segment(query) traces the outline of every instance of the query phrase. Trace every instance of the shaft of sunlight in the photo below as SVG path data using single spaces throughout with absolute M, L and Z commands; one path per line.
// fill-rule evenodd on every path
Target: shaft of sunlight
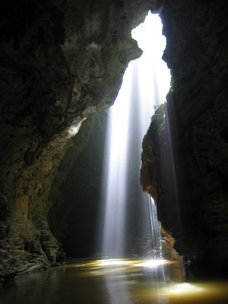
M 148 197 L 143 193 L 139 184 L 139 174 L 141 147 L 142 140 L 148 128 L 155 109 L 160 103 L 165 101 L 165 97 L 169 89 L 170 81 L 170 74 L 166 65 L 161 59 L 163 51 L 165 47 L 165 39 L 162 35 L 162 24 L 159 16 L 149 13 L 146 18 L 144 23 L 140 25 L 132 31 L 132 37 L 137 40 L 139 46 L 143 51 L 142 56 L 138 59 L 130 62 L 123 78 L 123 83 L 113 107 L 109 110 L 103 174 L 102 203 L 102 213 L 103 221 L 101 247 L 101 255 L 106 258 L 116 258 L 126 255 L 126 245 L 129 241 L 126 235 L 126 230 L 131 231 L 135 228 L 127 227 L 129 223 L 128 217 L 131 210 L 132 193 L 135 191 L 137 195 L 138 204 L 137 208 L 147 208 L 147 211 L 133 211 L 139 214 L 132 220 L 133 225 L 136 218 L 137 225 L 146 220 L 141 216 L 148 213 L 148 207 L 143 207 L 145 199 L 148 203 Z M 150 238 L 159 235 L 154 231 L 155 227 L 160 230 L 159 225 L 152 223 L 150 226 Z M 156 216 L 151 214 L 152 210 L 150 206 L 150 211 L 148 216 L 154 221 Z M 133 179 L 134 175 L 136 180 L 135 184 L 129 184 L 129 180 Z M 158 241 L 154 240 L 153 246 L 158 247 Z

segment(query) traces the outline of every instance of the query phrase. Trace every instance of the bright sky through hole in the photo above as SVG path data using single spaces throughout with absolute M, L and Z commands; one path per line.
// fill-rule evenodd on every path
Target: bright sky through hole
M 114 104 L 109 111 L 104 164 L 104 174 L 102 199 L 104 202 L 104 219 L 102 249 L 102 255 L 110 257 L 119 257 L 124 255 L 126 221 L 126 206 L 128 198 L 127 184 L 129 167 L 129 153 L 131 153 L 129 145 L 130 139 L 135 138 L 132 141 L 135 145 L 133 149 L 136 154 L 136 162 L 138 158 L 137 171 L 140 166 L 140 162 L 141 146 L 143 137 L 146 133 L 151 121 L 151 118 L 154 112 L 154 108 L 165 101 L 165 97 L 168 92 L 170 83 L 170 74 L 165 62 L 161 60 L 166 41 L 162 34 L 162 24 L 159 16 L 149 13 L 144 22 L 132 31 L 132 37 L 137 40 L 140 48 L 144 50 L 140 58 L 130 62 L 125 72 L 121 88 Z
M 155 109 L 162 103 L 166 102 L 166 96 L 170 87 L 170 72 L 166 64 L 162 59 L 163 52 L 166 45 L 166 40 L 162 33 L 162 23 L 159 15 L 149 12 L 145 19 L 144 23 L 141 24 L 132 30 L 132 38 L 136 40 L 139 47 L 144 51 L 140 58 L 130 62 L 123 78 L 123 82 L 117 98 L 112 109 L 112 115 L 117 115 L 120 121 L 120 115 L 122 115 L 125 122 L 128 118 L 129 106 L 133 104 L 131 99 L 133 98 L 137 88 L 137 96 L 140 114 L 139 117 L 142 118 L 141 129 L 142 136 L 144 136 L 148 128 Z M 120 139 L 119 132 L 116 131 L 116 136 Z M 123 130 L 123 129 L 119 123 L 116 125 Z M 134 81 L 137 80 L 137 86 Z
M 162 33 L 162 23 L 159 15 L 149 12 L 145 19 L 144 23 L 141 24 L 132 30 L 132 38 L 136 40 L 139 46 L 143 51 L 143 55 L 132 63 L 135 67 L 133 72 L 137 72 L 138 76 L 140 92 L 141 96 L 139 97 L 144 104 L 145 112 L 150 113 L 152 116 L 155 109 L 153 108 L 166 101 L 166 96 L 169 90 L 170 86 L 170 72 L 166 64 L 162 59 L 163 52 L 165 48 L 166 44 L 166 40 Z
M 162 54 L 166 44 L 164 35 L 163 37 L 162 34 L 162 25 L 161 20 L 158 15 L 149 12 L 144 22 L 132 30 L 132 38 L 136 40 L 138 42 L 138 46 L 145 52 L 150 52 L 150 56 L 155 53 L 159 55 L 160 54 Z

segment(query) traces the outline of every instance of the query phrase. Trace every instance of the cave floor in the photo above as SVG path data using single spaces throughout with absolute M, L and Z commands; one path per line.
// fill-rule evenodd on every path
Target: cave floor
M 215 304 L 228 303 L 228 281 L 207 282 L 203 281 L 198 282 L 194 281 L 183 282 L 183 272 L 180 266 L 176 263 L 159 260 L 137 260 L 117 259 L 115 260 L 103 260 L 79 261 L 45 271 L 41 271 L 24 275 L 18 278 L 13 282 L 6 284 L 0 291 L 0 303 L 5 304 L 25 303 L 28 304 L 63 304 L 127 304 L 154 304 L 195 303 L 199 304 L 208 303 Z

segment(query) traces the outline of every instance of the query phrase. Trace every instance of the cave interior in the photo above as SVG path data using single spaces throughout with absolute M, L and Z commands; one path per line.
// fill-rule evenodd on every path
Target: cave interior
M 148 11 L 159 14 L 163 24 L 163 32 L 167 42 L 163 57 L 171 72 L 171 86 L 166 103 L 156 110 L 142 144 L 142 163 L 140 177 L 131 176 L 132 180 L 138 178 L 143 190 L 156 199 L 159 219 L 162 225 L 164 239 L 175 240 L 166 245 L 166 255 L 173 259 L 175 254 L 192 260 L 192 270 L 195 276 L 226 276 L 228 259 L 228 134 L 227 71 L 228 45 L 227 2 L 223 0 L 214 1 L 148 0 L 137 1 L 117 0 L 76 1 L 70 0 L 4 1 L 0 5 L 0 76 L 0 160 L 0 280 L 6 280 L 24 272 L 45 268 L 62 262 L 67 258 L 91 257 L 97 254 L 94 250 L 98 221 L 100 189 L 101 185 L 107 110 L 113 104 L 121 85 L 123 74 L 129 62 L 141 55 L 141 51 L 130 35 L 132 29 L 143 21 Z M 137 213 L 134 201 L 138 196 L 132 191 L 132 223 Z M 171 156 L 173 152 L 176 172 L 175 184 L 168 181 L 173 180 Z M 133 252 L 135 240 L 129 239 L 129 246 Z M 130 233 L 139 237 L 137 227 Z

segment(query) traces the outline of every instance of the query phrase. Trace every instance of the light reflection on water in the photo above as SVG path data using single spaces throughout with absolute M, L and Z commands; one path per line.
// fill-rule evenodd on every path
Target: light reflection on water
M 87 262 L 70 264 L 57 268 L 42 272 L 33 273 L 20 277 L 13 283 L 5 285 L 0 291 L 0 304 L 7 304 L 66 304 L 176 304 L 183 304 L 187 303 L 192 304 L 228 304 L 228 282 L 182 282 L 181 268 L 175 263 L 168 263 L 164 261 L 157 262 L 136 260 L 113 260 L 91 261 Z

